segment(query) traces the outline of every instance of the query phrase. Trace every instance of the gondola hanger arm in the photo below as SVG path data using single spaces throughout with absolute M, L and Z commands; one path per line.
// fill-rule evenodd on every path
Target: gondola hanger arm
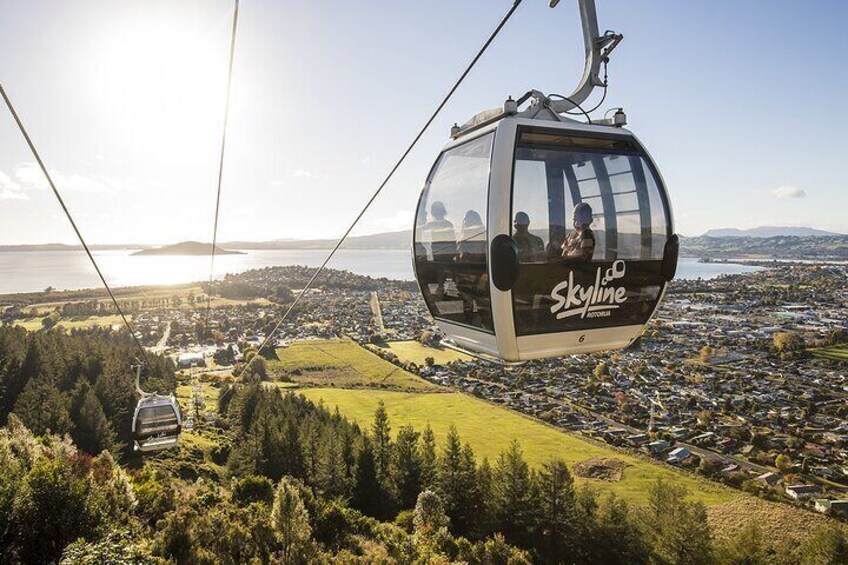
M 477 114 L 461 126 L 455 125 L 450 132 L 454 138 L 499 120 L 505 115 L 519 115 L 534 117 L 543 110 L 552 112 L 556 115 L 568 112 L 576 108 L 582 110 L 580 105 L 588 99 L 595 87 L 606 87 L 606 82 L 600 75 L 601 65 L 608 61 L 611 53 L 623 39 L 623 35 L 609 30 L 602 35 L 598 31 L 597 15 L 594 0 L 577 0 L 581 19 L 581 25 L 584 42 L 585 61 L 583 74 L 576 88 L 568 97 L 558 96 L 555 100 L 537 90 L 530 90 L 517 101 L 510 97 L 502 107 L 486 110 Z M 532 100 L 529 108 L 518 110 L 527 100 Z M 620 120 L 610 121 L 608 125 L 623 125 L 624 121 Z M 549 0 L 550 8 L 556 7 L 560 0 Z
M 584 71 L 580 81 L 574 91 L 566 99 L 551 101 L 551 108 L 559 114 L 576 108 L 590 96 L 595 87 L 605 87 L 605 82 L 600 76 L 601 64 L 609 59 L 611 53 L 623 39 L 624 35 L 608 30 L 602 36 L 599 32 L 596 9 L 594 0 L 578 0 L 584 44 L 585 56 Z M 551 8 L 555 8 L 560 0 L 550 0 L 549 4 Z

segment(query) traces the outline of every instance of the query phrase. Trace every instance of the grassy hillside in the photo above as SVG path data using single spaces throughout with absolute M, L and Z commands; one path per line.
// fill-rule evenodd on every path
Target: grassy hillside
M 471 357 L 453 350 L 445 348 L 435 348 L 422 345 L 419 341 L 412 340 L 406 341 L 397 341 L 389 342 L 382 346 L 369 346 L 374 348 L 378 348 L 384 351 L 390 351 L 396 355 L 400 359 L 405 362 L 413 362 L 420 366 L 424 366 L 426 357 L 433 357 L 436 364 L 444 364 L 457 360 L 466 361 L 471 359 Z
M 401 425 L 410 424 L 421 431 L 429 421 L 439 441 L 445 436 L 451 423 L 455 424 L 463 440 L 470 443 L 481 460 L 484 456 L 494 463 L 499 453 L 514 439 L 519 439 L 529 464 L 538 465 L 556 455 L 562 457 L 570 466 L 594 456 L 619 458 L 630 464 L 620 482 L 591 481 L 599 490 L 614 492 L 631 502 L 642 503 L 651 484 L 659 478 L 684 484 L 693 494 L 693 499 L 700 500 L 709 505 L 725 503 L 741 496 L 727 489 L 679 472 L 669 468 L 627 455 L 567 433 L 506 409 L 461 393 L 430 394 L 318 388 L 302 391 L 306 396 L 315 401 L 322 399 L 331 410 L 337 405 L 344 415 L 364 425 L 369 425 L 378 401 L 384 401 L 394 429 Z
M 416 391 L 435 390 L 440 389 L 420 378 L 382 359 L 373 353 L 348 340 L 315 340 L 295 343 L 288 347 L 275 350 L 280 361 L 269 361 L 269 369 L 280 370 L 293 381 L 306 386 L 361 387 Z
M 848 361 L 848 344 L 843 344 L 822 348 L 817 348 L 809 350 L 812 355 L 820 358 L 841 361 Z

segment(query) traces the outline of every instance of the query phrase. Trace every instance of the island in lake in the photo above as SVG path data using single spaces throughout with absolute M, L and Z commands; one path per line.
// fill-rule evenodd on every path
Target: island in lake
M 163 256 L 167 255 L 190 256 L 200 256 L 211 255 L 213 248 L 211 244 L 192 241 L 188 241 L 171 245 L 148 249 L 144 249 L 131 254 L 134 256 Z M 244 254 L 242 251 L 227 250 L 215 245 L 215 255 L 227 255 Z

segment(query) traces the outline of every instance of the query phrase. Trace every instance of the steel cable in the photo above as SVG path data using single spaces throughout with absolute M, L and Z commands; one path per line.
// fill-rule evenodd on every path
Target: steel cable
M 515 0 L 510 8 L 482 46 L 421 128 L 364 206 L 304 287 L 296 297 L 269 334 L 265 337 L 258 350 L 256 355 L 251 358 L 241 371 L 242 375 L 246 374 L 252 363 L 261 353 L 307 292 L 357 224 L 394 175 L 423 135 L 485 52 L 524 0 Z

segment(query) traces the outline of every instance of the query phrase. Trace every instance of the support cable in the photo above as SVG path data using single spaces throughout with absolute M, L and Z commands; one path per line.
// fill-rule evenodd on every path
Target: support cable
M 146 364 L 147 358 L 147 352 L 141 344 L 132 326 L 108 284 L 97 263 L 64 201 L 53 181 L 36 148 L 1 83 L 0 92 L 7 106 L 46 179 L 91 262 L 117 311 L 141 354 L 141 358 Z
M 362 217 L 385 187 L 438 115 L 479 60 L 524 0 L 514 0 L 513 4 L 464 70 L 421 128 L 386 176 L 347 229 L 301 291 L 295 298 L 282 317 L 263 341 L 256 354 L 247 363 L 241 372 L 242 375 L 246 374 L 253 360 L 260 356 L 263 350 L 310 288 Z
M 204 339 L 208 334 L 208 326 L 211 308 L 212 290 L 214 279 L 214 269 L 216 253 L 219 217 L 226 143 L 230 104 L 230 98 L 236 38 L 239 7 L 239 0 L 235 0 L 232 25 L 225 104 L 224 115 L 217 180 L 216 202 L 214 218 L 209 283 L 207 291 L 207 301 L 204 325 Z

